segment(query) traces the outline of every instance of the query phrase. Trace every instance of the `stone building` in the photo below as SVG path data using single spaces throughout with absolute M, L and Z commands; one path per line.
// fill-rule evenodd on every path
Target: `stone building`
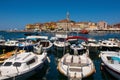
M 101 22 L 98 22 L 98 28 L 99 30 L 106 29 L 107 29 L 107 22 L 103 21 L 99 21 Z

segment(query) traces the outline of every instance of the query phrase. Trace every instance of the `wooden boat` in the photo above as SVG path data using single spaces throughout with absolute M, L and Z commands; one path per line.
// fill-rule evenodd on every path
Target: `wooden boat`
M 113 76 L 117 79 L 115 80 L 120 80 L 120 52 L 110 51 L 102 51 L 100 54 L 100 55 L 102 62 L 103 63 L 101 63 L 104 68 Z

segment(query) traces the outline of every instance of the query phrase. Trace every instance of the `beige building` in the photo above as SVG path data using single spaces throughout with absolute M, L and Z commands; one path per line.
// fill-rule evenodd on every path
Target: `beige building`
M 26 26 L 26 30 L 39 30 L 37 31 L 41 30 L 41 28 L 42 24 L 38 23 L 34 24 L 27 24 Z
M 33 30 L 34 29 L 34 25 L 32 24 L 27 24 L 26 26 L 26 30 Z
M 65 20 L 61 20 L 57 22 L 56 23 L 58 29 L 68 30 L 71 31 L 71 29 L 75 22 L 73 21 L 67 20 L 69 19 L 63 19 Z
M 103 29 L 107 29 L 107 22 L 103 21 L 99 21 L 101 22 L 98 22 L 98 29 L 102 30 Z

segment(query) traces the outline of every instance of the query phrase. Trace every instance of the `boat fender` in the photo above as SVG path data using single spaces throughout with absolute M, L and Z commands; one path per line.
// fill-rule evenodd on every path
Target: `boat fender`
M 103 66 L 104 68 L 104 63 L 101 63 L 101 65 L 100 69 L 103 70 L 104 69 Z
M 50 60 L 48 56 L 47 59 L 50 64 Z
M 2 72 L 0 70 L 0 76 L 2 76 Z

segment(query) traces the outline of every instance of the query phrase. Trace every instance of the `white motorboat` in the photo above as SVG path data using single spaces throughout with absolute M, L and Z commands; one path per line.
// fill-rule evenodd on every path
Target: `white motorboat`
M 57 40 L 57 37 L 51 37 L 50 40 L 52 43 Z
M 40 40 L 38 44 L 38 45 L 42 45 L 42 49 L 48 51 L 50 51 L 53 45 L 53 43 L 49 40 Z
M 28 51 L 32 51 L 33 50 L 33 46 L 37 45 L 38 44 L 33 42 L 33 41 L 22 38 L 17 40 L 20 42 L 17 44 L 17 46 L 19 49 L 23 49 Z
M 0 46 L 3 45 L 4 45 L 5 41 L 5 39 L 1 38 L 0 39 Z
M 44 67 L 46 62 L 47 62 L 47 52 L 43 51 L 45 52 L 35 54 L 34 52 L 24 52 L 20 54 L 16 54 L 13 56 L 4 61 L 4 62 L 0 67 L 0 80 L 8 79 L 17 80 L 25 80 L 36 73 L 38 70 L 38 72 Z
M 8 51 L 16 50 L 14 49 L 18 46 L 19 42 L 20 41 L 14 40 L 9 40 L 5 41 L 5 42 L 2 46 L 1 44 L 1 49 L 5 51 L 6 52 L 10 52 Z
M 6 41 L 5 39 L 1 37 L 0 40 L 0 54 L 4 52 L 3 51 L 2 45 L 4 45 Z
M 85 53 L 81 55 L 72 55 L 68 53 L 69 54 L 65 54 L 60 60 L 58 64 L 58 67 L 57 67 L 59 71 L 70 79 L 73 79 L 71 80 L 76 79 L 81 79 L 87 77 L 91 75 L 95 72 L 95 67 L 92 61 L 88 56 L 87 53 Z
M 44 36 L 36 35 L 31 35 L 26 37 L 27 40 L 31 40 L 37 42 L 42 39 L 48 39 L 48 36 Z
M 56 39 L 53 43 L 55 49 L 60 50 L 69 49 L 70 45 L 70 44 L 67 40 L 66 42 L 67 34 L 63 33 L 59 33 L 58 35 L 57 33 L 55 37 L 57 37 L 57 41 Z
M 118 42 L 110 40 L 101 40 L 103 41 L 99 41 L 100 47 L 101 52 L 102 51 L 107 51 L 105 50 L 112 51 L 119 51 L 120 48 Z
M 82 44 L 81 46 L 81 42 L 79 40 L 81 39 L 87 41 L 87 38 L 80 36 L 69 36 L 66 40 L 76 39 L 76 42 L 70 45 L 70 53 L 74 53 L 74 51 L 75 51 L 79 52 L 76 54 L 80 54 L 79 55 L 85 52 L 86 52 L 86 46 L 85 48 Z
M 102 66 L 112 75 L 118 80 L 120 80 L 120 52 L 108 51 L 102 51 L 100 54 L 100 55 L 102 62 Z
M 77 55 L 78 53 L 79 55 L 84 53 L 85 51 L 86 53 L 86 47 L 85 47 L 79 43 L 77 44 L 72 44 L 70 47 L 70 53 L 74 53 L 75 49 L 77 51 Z
M 99 51 L 100 46 L 96 39 L 90 38 L 88 38 L 88 41 L 80 43 L 83 45 L 83 46 L 88 48 L 89 50 L 89 52 L 95 52 L 95 53 Z
M 1 44 L 1 49 L 3 49 L 7 52 L 14 50 L 17 48 L 22 49 L 24 48 L 24 50 L 32 51 L 33 50 L 33 46 L 37 45 L 37 43 L 33 43 L 32 41 L 24 39 L 18 39 L 14 40 L 7 40 L 2 46 Z

